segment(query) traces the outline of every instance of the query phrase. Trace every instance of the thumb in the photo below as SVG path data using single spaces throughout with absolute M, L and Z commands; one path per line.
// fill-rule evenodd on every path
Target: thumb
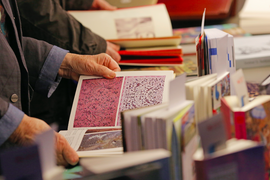
M 68 142 L 62 135 L 57 133 L 57 146 L 61 146 L 59 147 L 60 153 L 62 148 L 62 158 L 60 158 L 62 162 L 66 161 L 68 164 L 75 165 L 78 163 L 79 159 L 77 152 L 70 146 Z

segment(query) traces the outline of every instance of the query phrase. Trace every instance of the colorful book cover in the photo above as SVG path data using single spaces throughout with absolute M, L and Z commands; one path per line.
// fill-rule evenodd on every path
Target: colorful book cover
M 228 74 L 217 83 L 211 87 L 211 91 L 212 105 L 212 113 L 215 114 L 219 113 L 220 112 L 221 102 L 221 98 L 225 96 L 229 96 L 231 94 L 230 81 L 230 74 Z
M 253 140 L 255 141 L 262 142 L 265 147 L 265 154 L 266 166 L 269 171 L 270 167 L 270 162 L 269 158 L 270 152 L 270 101 L 255 107 L 245 113 L 246 131 L 247 139 Z
M 262 143 L 263 144 L 265 148 L 264 149 L 265 165 L 267 170 L 270 170 L 270 114 L 270 101 L 266 101 L 266 102 L 254 107 L 249 110 L 245 112 L 243 111 L 239 111 L 233 112 L 230 108 L 226 100 L 222 99 L 222 111 L 224 115 L 225 119 L 227 116 L 227 124 L 230 124 L 232 136 L 238 139 L 247 139 Z
M 182 174 L 182 179 L 185 180 L 194 180 L 195 178 L 194 165 L 192 158 L 192 157 L 196 150 L 198 146 L 197 135 L 197 129 L 195 119 L 195 109 L 194 104 L 191 105 L 186 108 L 188 109 L 181 117 L 181 143 L 181 148 Z

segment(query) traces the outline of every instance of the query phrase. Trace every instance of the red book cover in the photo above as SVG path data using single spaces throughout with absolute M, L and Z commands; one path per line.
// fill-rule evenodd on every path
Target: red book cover
M 151 66 L 156 65 L 177 65 L 182 64 L 183 60 L 181 56 L 175 56 L 167 57 L 169 56 L 163 57 L 156 57 L 156 56 L 149 58 L 151 57 L 142 57 L 144 56 L 138 57 L 136 57 L 132 56 L 134 57 L 124 58 L 124 57 L 120 60 L 119 64 L 122 65 L 153 65 Z
M 233 113 L 235 126 L 235 137 L 238 139 L 247 139 L 247 133 L 246 124 L 245 120 L 246 120 L 245 112 L 238 111 Z
M 135 56 L 177 56 L 182 55 L 182 49 L 178 48 L 180 49 L 175 48 L 177 49 L 167 49 L 151 50 L 121 50 L 117 52 L 122 56 L 130 55 Z
M 232 112 L 229 106 L 224 98 L 221 98 L 221 106 L 220 108 L 224 118 L 226 131 L 227 135 L 227 139 L 232 139 L 230 138 L 235 137 L 235 134 L 234 125 L 235 124 L 231 123 L 230 118 Z

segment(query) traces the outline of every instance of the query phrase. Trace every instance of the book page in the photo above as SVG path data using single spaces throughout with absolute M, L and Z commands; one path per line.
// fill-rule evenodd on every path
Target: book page
M 86 129 L 73 129 L 75 130 L 64 131 L 60 131 L 59 134 L 63 135 L 66 139 L 72 148 L 76 151 L 77 151 L 80 145 L 80 143 L 81 143 L 85 133 L 88 130 Z
M 107 128 L 118 127 L 121 125 L 120 120 L 121 116 L 120 113 L 125 110 L 133 109 L 153 105 L 160 104 L 168 101 L 168 95 L 169 81 L 173 79 L 173 71 L 128 71 L 126 72 L 116 72 L 117 76 L 113 79 L 107 79 L 95 76 L 81 76 L 78 83 L 70 116 L 68 128 L 69 130 L 75 128 L 86 128 L 90 129 Z
M 156 5 L 144 6 L 138 7 L 118 9 L 113 11 L 97 10 L 99 11 L 68 11 L 73 16 L 85 26 L 91 29 L 91 30 L 105 39 L 111 39 L 144 38 L 150 38 L 157 37 L 172 36 L 172 27 L 170 19 L 165 4 L 158 4 Z
M 60 131 L 59 133 L 63 135 L 67 140 L 72 148 L 78 153 L 79 157 L 86 157 L 97 156 L 113 154 L 121 154 L 123 153 L 122 142 L 122 133 L 120 128 L 115 128 L 113 129 L 98 129 L 94 130 L 82 129 L 76 129 L 65 131 Z

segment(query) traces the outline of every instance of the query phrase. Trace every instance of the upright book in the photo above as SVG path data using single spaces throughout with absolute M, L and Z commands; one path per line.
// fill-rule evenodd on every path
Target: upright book
M 221 98 L 228 95 L 231 95 L 230 76 L 230 72 L 226 72 L 218 77 L 217 78 L 217 74 L 211 74 L 199 77 L 196 79 L 190 81 L 185 84 L 186 90 L 187 99 L 190 100 L 194 100 L 195 104 L 195 117 L 197 122 L 201 121 L 212 116 L 214 114 L 216 114 L 220 112 L 220 105 L 221 107 L 220 100 Z
M 60 132 L 69 140 L 72 147 L 76 150 L 80 156 L 87 156 L 101 154 L 115 154 L 123 152 L 122 145 L 121 119 L 120 112 L 129 109 L 159 104 L 168 101 L 168 82 L 173 79 L 173 71 L 146 71 L 132 72 L 117 72 L 117 77 L 113 79 L 109 79 L 93 76 L 81 76 L 79 80 L 73 104 L 67 131 Z

